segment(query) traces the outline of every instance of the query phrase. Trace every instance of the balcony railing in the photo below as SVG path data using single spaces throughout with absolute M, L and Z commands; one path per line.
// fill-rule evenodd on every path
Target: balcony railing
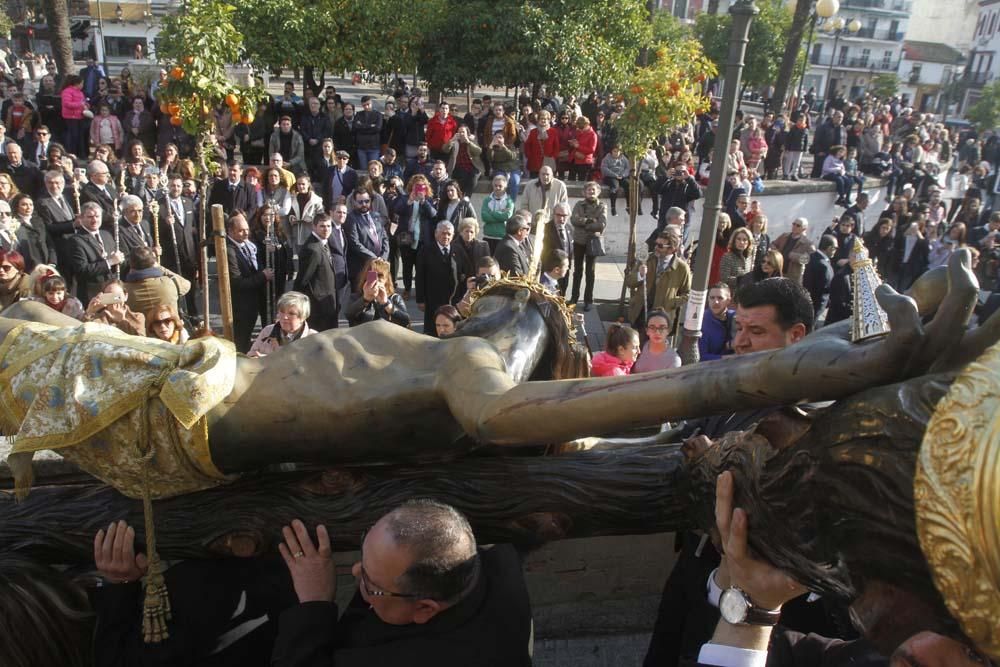
M 842 8 L 872 9 L 903 12 L 910 13 L 912 8 L 912 2 L 909 0 L 842 0 L 841 5 Z
M 904 36 L 902 32 L 885 29 L 874 29 L 866 27 L 860 30 L 856 33 L 843 33 L 841 37 L 871 39 L 882 41 L 902 42 Z M 823 40 L 828 41 L 833 38 L 822 33 L 818 36 Z
M 965 78 L 968 83 L 974 85 L 983 85 L 989 82 L 993 79 L 993 72 L 966 72 Z
M 833 68 L 889 71 L 893 71 L 897 68 L 895 61 L 887 63 L 880 60 L 873 60 L 861 57 L 851 58 L 840 58 L 839 56 L 833 60 Z M 810 64 L 822 67 L 828 67 L 831 63 L 831 58 L 828 56 L 820 56 L 812 55 L 809 60 Z

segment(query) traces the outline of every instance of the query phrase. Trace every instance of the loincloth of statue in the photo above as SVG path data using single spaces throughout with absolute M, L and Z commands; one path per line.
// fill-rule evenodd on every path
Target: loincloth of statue
M 34 452 L 45 449 L 56 450 L 66 459 L 130 497 L 142 499 L 146 483 L 151 499 L 164 498 L 211 488 L 235 479 L 220 472 L 211 461 L 206 414 L 232 392 L 236 371 L 236 354 L 231 342 L 216 338 L 205 338 L 178 345 L 126 334 L 104 324 L 88 323 L 72 328 L 58 328 L 28 321 L 11 331 L 0 344 L 0 431 L 16 435 L 8 461 L 15 478 L 15 490 L 23 497 L 33 482 L 31 463 Z

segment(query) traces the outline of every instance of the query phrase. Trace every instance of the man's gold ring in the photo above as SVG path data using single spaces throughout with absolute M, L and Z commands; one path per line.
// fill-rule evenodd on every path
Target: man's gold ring
M 294 559 L 295 558 L 300 558 L 304 556 L 304 552 L 303 551 L 299 551 L 293 554 Z

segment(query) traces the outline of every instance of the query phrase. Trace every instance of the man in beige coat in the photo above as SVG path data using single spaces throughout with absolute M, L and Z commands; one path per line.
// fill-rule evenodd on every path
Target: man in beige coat
M 191 284 L 187 279 L 162 267 L 157 263 L 154 251 L 147 247 L 135 247 L 130 255 L 130 272 L 122 279 L 127 293 L 127 306 L 138 313 L 144 313 L 157 306 L 165 304 L 171 306 L 178 313 L 178 300 L 190 290 Z
M 782 234 L 771 244 L 771 248 L 781 253 L 784 263 L 784 276 L 790 278 L 801 285 L 805 266 L 809 261 L 811 253 L 815 251 L 815 246 L 807 237 L 808 221 L 804 218 L 797 218 L 792 224 L 792 231 Z
M 629 308 L 629 320 L 637 330 L 644 333 L 645 321 L 645 313 L 655 309 L 662 309 L 670 315 L 670 325 L 673 330 L 679 308 L 683 307 L 689 295 L 691 283 L 691 272 L 689 266 L 680 255 L 681 247 L 681 231 L 679 227 L 669 224 L 657 237 L 653 252 L 638 269 L 627 274 L 626 283 L 631 289 Z
M 533 213 L 540 209 L 547 208 L 551 217 L 556 205 L 562 203 L 568 203 L 568 195 L 566 186 L 564 182 L 555 178 L 552 168 L 548 166 L 541 166 L 538 179 L 529 183 L 524 187 L 525 207 Z

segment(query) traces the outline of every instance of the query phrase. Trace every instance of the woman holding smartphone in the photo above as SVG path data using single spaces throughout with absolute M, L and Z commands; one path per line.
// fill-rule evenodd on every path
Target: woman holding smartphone
M 138 336 L 145 336 L 146 330 L 144 314 L 132 311 L 126 304 L 127 298 L 123 285 L 119 280 L 112 280 L 105 284 L 100 293 L 93 297 L 88 305 L 83 318 L 85 322 L 97 322 L 118 328 L 125 333 Z
M 389 263 L 381 258 L 371 258 L 366 263 L 359 277 L 357 288 L 347 308 L 346 316 L 351 327 L 380 319 L 395 323 L 408 328 L 410 324 L 410 319 L 403 299 L 394 289 L 389 277 Z
M 402 277 L 404 288 L 404 300 L 409 298 L 412 285 L 417 249 L 424 239 L 433 239 L 433 222 L 437 215 L 437 211 L 432 202 L 430 194 L 430 181 L 422 174 L 416 174 L 410 177 L 406 188 L 407 196 L 400 195 L 395 201 L 394 208 L 397 218 L 398 225 L 395 232 L 400 258 L 402 262 Z

